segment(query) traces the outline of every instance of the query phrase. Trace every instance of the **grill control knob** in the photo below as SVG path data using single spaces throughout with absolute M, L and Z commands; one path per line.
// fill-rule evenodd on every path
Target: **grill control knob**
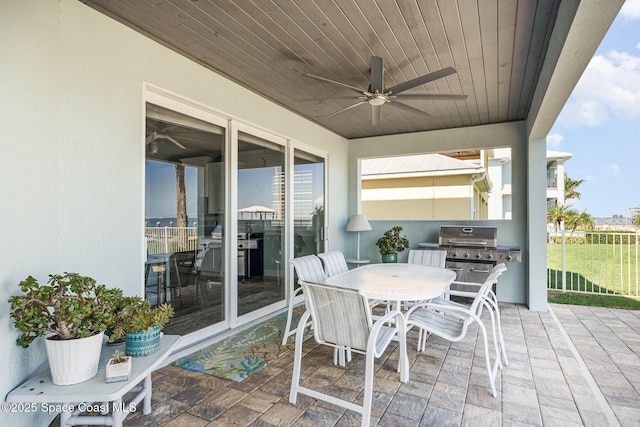
M 512 256 L 511 255 L 507 255 L 506 258 L 507 261 L 511 261 L 512 260 Z
M 487 254 L 487 259 L 492 259 L 493 257 L 493 255 L 491 254 Z
M 470 256 L 469 252 L 466 252 L 464 255 L 465 258 L 469 258 Z
M 482 254 L 481 253 L 477 253 L 476 258 L 480 259 L 482 256 Z
M 454 251 L 452 255 L 454 258 L 458 258 L 458 256 L 459 256 L 457 251 Z

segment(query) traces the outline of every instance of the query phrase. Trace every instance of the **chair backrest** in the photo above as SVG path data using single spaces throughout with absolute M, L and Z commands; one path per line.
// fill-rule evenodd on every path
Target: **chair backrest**
M 446 254 L 446 250 L 409 250 L 408 263 L 413 264 L 418 264 L 443 268 L 445 268 Z
M 318 257 L 323 261 L 326 276 L 329 277 L 348 271 L 348 266 L 345 259 L 344 254 L 340 251 L 337 250 L 318 254 Z
M 354 350 L 367 351 L 367 344 L 372 324 L 367 298 L 356 290 L 337 287 L 324 284 L 301 281 L 301 285 L 305 294 L 307 307 L 310 311 L 313 324 L 314 339 L 319 343 L 331 345 L 342 348 L 347 347 Z
M 479 315 L 482 309 L 483 299 L 486 298 L 493 285 L 497 283 L 497 279 L 503 272 L 507 270 L 505 263 L 499 263 L 494 266 L 480 288 L 470 307 L 470 311 Z
M 316 255 L 310 255 L 291 259 L 290 262 L 294 267 L 299 281 L 319 282 L 323 282 L 326 280 L 326 276 L 322 266 L 322 263 Z
M 205 250 L 200 263 L 199 270 L 205 273 L 220 273 L 222 270 L 222 248 L 214 247 L 210 247 Z

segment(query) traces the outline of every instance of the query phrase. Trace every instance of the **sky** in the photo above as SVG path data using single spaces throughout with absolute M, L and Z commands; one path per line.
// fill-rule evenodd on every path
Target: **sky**
M 594 217 L 610 217 L 614 215 L 630 215 L 629 208 L 640 207 L 640 0 L 627 0 L 586 69 L 550 132 L 547 139 L 547 148 L 551 150 L 572 153 L 573 157 L 565 163 L 565 172 L 572 180 L 585 180 L 578 188 L 581 195 L 580 200 L 571 199 L 568 204 L 579 211 L 585 210 Z

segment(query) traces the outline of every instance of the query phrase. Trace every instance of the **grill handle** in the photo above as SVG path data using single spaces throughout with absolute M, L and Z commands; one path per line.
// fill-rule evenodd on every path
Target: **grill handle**
M 490 273 L 491 270 L 489 269 L 477 269 L 472 267 L 471 269 L 470 267 L 470 271 L 478 273 Z
M 463 271 L 463 268 L 447 267 L 447 269 L 454 271 Z
M 488 245 L 487 241 L 483 240 L 482 241 L 474 240 L 462 240 L 450 239 L 446 242 L 452 245 L 457 245 L 476 246 L 485 247 Z

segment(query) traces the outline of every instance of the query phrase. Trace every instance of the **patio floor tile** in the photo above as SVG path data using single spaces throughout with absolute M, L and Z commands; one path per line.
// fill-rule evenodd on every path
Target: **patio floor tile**
M 590 307 L 551 305 L 552 312 L 534 312 L 521 305 L 500 303 L 509 364 L 498 372 L 496 383 L 497 397 L 492 397 L 484 357 L 484 348 L 476 327 L 467 339 L 453 344 L 433 336 L 429 338 L 425 352 L 415 351 L 416 332 L 411 330 L 408 339 L 408 355 L 411 367 L 409 383 L 402 384 L 396 371 L 399 349 L 394 345 L 375 363 L 374 392 L 371 425 L 386 426 L 573 426 L 637 426 L 640 416 L 640 312 Z M 293 359 L 290 351 L 261 371 L 239 383 L 185 370 L 172 366 L 165 366 L 153 374 L 154 385 L 151 415 L 144 416 L 140 410 L 124 421 L 126 426 L 198 427 L 203 426 L 290 426 L 343 427 L 360 425 L 360 414 L 299 394 L 296 406 L 288 403 Z M 355 354 L 345 368 L 332 365 L 333 351 L 316 345 L 311 338 L 304 343 L 302 382 L 325 390 L 348 401 L 362 402 L 364 357 Z M 50 426 L 60 426 L 56 419 Z

